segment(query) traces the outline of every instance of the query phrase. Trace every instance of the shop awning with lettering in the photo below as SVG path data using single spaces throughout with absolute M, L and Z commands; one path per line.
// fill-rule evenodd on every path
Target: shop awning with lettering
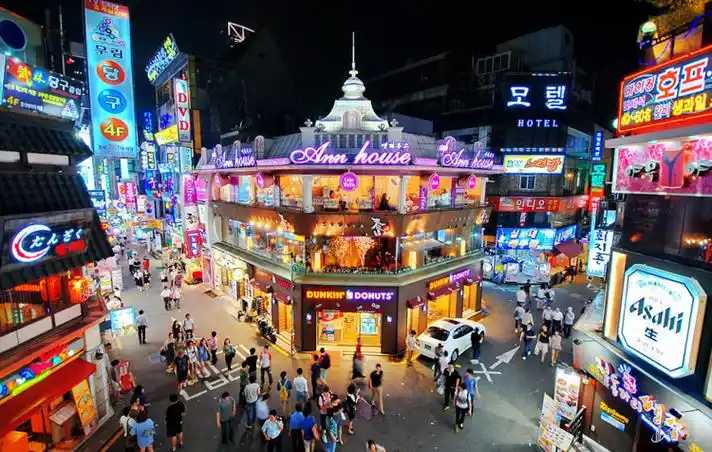
M 425 304 L 426 300 L 422 297 L 418 296 L 417 297 L 409 299 L 406 301 L 407 307 L 412 309 L 417 308 Z
M 565 255 L 570 258 L 578 257 L 583 251 L 583 246 L 574 239 L 566 241 L 554 246 L 560 253 Z
M 41 381 L 15 396 L 0 404 L 0 436 L 4 435 L 28 419 L 45 403 L 63 395 L 82 381 L 86 379 L 96 371 L 96 366 L 80 358 L 79 357 L 50 374 Z
M 291 305 L 292 303 L 292 297 L 285 293 L 277 290 L 276 289 L 273 293 L 273 297 L 278 301 L 284 304 Z

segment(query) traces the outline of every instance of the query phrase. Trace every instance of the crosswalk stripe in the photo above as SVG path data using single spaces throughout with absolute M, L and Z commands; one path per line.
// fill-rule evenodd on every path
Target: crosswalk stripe
M 238 347 L 244 351 L 246 356 L 250 354 L 250 353 L 249 349 L 245 346 L 241 344 L 239 344 Z

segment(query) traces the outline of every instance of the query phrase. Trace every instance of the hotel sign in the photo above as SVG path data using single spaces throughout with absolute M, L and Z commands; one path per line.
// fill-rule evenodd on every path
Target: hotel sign
M 695 278 L 676 274 L 641 264 L 635 264 L 625 272 L 618 333 L 620 342 L 632 353 L 656 368 L 673 378 L 680 378 L 693 374 L 695 370 L 707 295 Z

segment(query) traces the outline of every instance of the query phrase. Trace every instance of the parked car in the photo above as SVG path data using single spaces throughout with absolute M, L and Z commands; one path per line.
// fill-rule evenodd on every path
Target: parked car
M 420 354 L 431 359 L 435 359 L 435 350 L 438 344 L 442 344 L 449 357 L 454 361 L 464 352 L 471 348 L 471 334 L 475 328 L 479 328 L 483 335 L 483 339 L 486 334 L 486 330 L 483 324 L 468 319 L 458 318 L 446 318 L 437 321 L 432 324 L 422 333 L 418 336 L 417 341 Z

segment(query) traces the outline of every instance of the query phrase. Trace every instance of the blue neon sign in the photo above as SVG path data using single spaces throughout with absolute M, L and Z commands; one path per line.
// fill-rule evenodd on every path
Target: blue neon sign
M 597 130 L 594 132 L 593 139 L 592 148 L 591 161 L 601 161 L 603 158 L 604 147 L 603 140 L 603 130 Z
M 98 156 L 135 158 L 137 150 L 137 130 L 134 115 L 134 101 L 132 59 L 129 14 L 129 7 L 104 0 L 84 0 L 88 75 L 91 106 L 93 152 Z

